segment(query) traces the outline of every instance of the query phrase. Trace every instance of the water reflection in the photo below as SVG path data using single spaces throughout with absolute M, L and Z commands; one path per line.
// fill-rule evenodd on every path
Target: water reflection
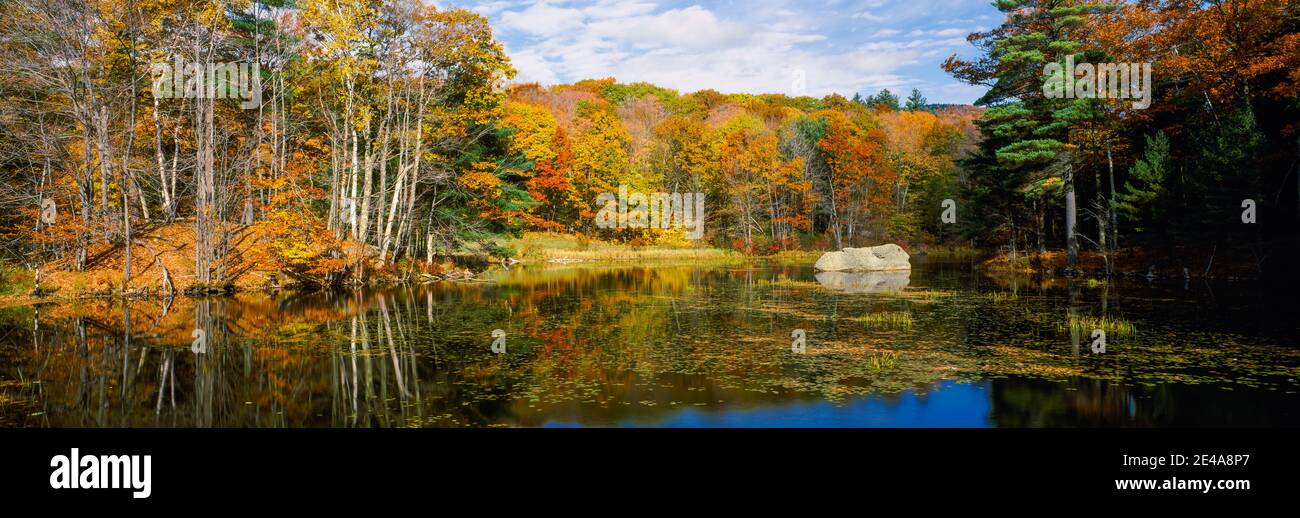
M 815 273 L 815 278 L 824 288 L 850 293 L 892 292 L 901 290 L 909 285 L 911 271 L 861 272 L 862 273 L 824 271 Z
M 1218 290 L 1218 295 L 1136 286 L 1090 286 L 1038 279 L 981 277 L 951 265 L 935 264 L 908 275 L 830 277 L 795 267 L 523 268 L 499 271 L 488 284 L 445 284 L 378 290 L 306 294 L 251 293 L 216 299 L 97 301 L 0 310 L 0 426 L 247 426 L 251 427 L 554 426 L 1294 426 L 1300 357 L 1294 348 L 1296 329 L 1280 318 L 1278 306 L 1257 292 Z M 1108 333 L 1107 354 L 1093 354 L 1073 320 L 1102 316 L 1135 329 L 1130 333 Z M 790 330 L 807 330 L 807 354 L 791 354 Z M 499 356 L 490 350 L 495 328 L 507 332 L 509 353 Z

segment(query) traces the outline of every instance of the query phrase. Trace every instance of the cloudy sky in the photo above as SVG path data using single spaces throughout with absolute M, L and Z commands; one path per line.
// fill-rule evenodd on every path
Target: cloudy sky
M 551 84 L 614 76 L 621 82 L 646 81 L 688 92 L 710 87 L 725 93 L 780 93 L 822 96 L 835 91 L 849 97 L 855 92 L 872 93 L 886 87 L 897 93 L 919 87 L 932 103 L 972 103 L 984 90 L 955 82 L 938 67 L 952 52 L 971 57 L 975 50 L 964 39 L 968 33 L 993 27 L 1001 18 L 988 0 L 478 0 L 449 0 L 441 3 L 469 8 L 489 17 L 520 73 L 517 81 Z

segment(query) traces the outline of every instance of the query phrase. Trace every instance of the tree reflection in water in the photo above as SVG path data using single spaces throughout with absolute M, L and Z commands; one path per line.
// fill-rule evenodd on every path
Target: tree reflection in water
M 847 290 L 805 268 L 770 266 L 731 267 L 519 268 L 498 272 L 492 284 L 451 284 L 308 294 L 245 293 L 226 298 L 155 300 L 95 300 L 0 310 L 0 426 L 118 427 L 122 426 L 373 427 L 415 426 L 676 425 L 689 415 L 725 416 L 727 425 L 781 425 L 783 416 L 808 415 L 811 408 L 837 409 L 837 416 L 818 425 L 970 425 L 955 418 L 911 422 L 898 402 L 977 390 L 991 426 L 1294 426 L 1298 367 L 1295 329 L 1274 323 L 1283 306 L 1249 293 L 1237 297 L 1133 286 L 1092 287 L 1049 280 L 989 279 L 943 264 L 913 272 L 905 282 L 850 282 Z M 1068 323 L 1087 315 L 1122 321 L 1136 332 L 1108 336 L 1107 354 L 1092 354 L 1083 332 Z M 500 328 L 510 337 L 507 355 L 491 354 L 491 330 Z M 792 329 L 807 330 L 807 354 L 790 353 Z M 750 410 L 773 416 L 759 421 Z

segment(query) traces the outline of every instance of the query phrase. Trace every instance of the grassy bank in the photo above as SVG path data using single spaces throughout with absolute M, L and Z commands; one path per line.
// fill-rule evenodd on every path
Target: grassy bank
M 671 244 L 637 245 L 591 239 L 581 235 L 539 232 L 528 232 L 519 237 L 499 240 L 496 245 L 514 251 L 514 257 L 524 262 L 582 262 L 613 263 L 629 261 L 682 262 L 729 262 L 740 263 L 763 261 L 786 265 L 812 265 L 824 254 L 826 250 L 788 250 L 769 255 L 749 256 L 735 250 L 696 245 L 691 242 L 675 245 Z M 971 260 L 989 256 L 987 252 L 966 247 L 932 246 L 914 246 L 908 252 L 914 255 L 924 255 L 931 259 L 950 260 Z
M 514 257 L 523 262 L 550 262 L 554 263 L 577 262 L 613 263 L 631 261 L 677 262 L 742 262 L 748 259 L 743 254 L 730 250 L 707 247 L 661 245 L 641 246 L 590 239 L 579 235 L 552 233 L 528 232 L 517 238 L 502 239 L 498 244 L 503 247 L 514 251 Z
M 166 293 L 169 280 L 174 293 L 183 293 L 197 285 L 194 267 L 193 228 L 188 222 L 138 228 L 131 256 L 131 280 L 123 285 L 123 271 L 126 255 L 121 244 L 95 243 L 88 251 L 86 265 L 78 270 L 67 258 L 42 265 L 41 289 L 44 296 L 35 296 L 35 270 L 12 264 L 0 264 L 0 307 L 100 297 L 151 297 Z M 736 251 L 685 244 L 642 246 L 588 239 L 583 236 L 548 233 L 528 233 L 516 238 L 502 238 L 490 244 L 520 262 L 603 264 L 651 263 L 660 264 L 739 264 L 756 260 Z M 226 264 L 227 276 L 217 293 L 299 288 L 292 277 L 279 270 L 272 243 L 254 227 L 232 228 L 232 246 Z M 481 249 L 454 252 L 455 257 L 440 257 L 432 267 L 406 258 L 379 269 L 371 253 L 350 249 L 353 253 L 366 253 L 360 278 L 348 277 L 348 284 L 376 285 L 472 279 L 478 271 L 495 267 L 501 260 L 487 257 Z M 810 252 L 785 253 L 771 259 L 783 262 L 811 264 L 819 254 Z M 343 260 L 350 264 L 362 263 L 351 258 Z
M 521 263 L 600 265 L 725 265 L 768 264 L 786 266 L 812 266 L 825 251 L 815 250 L 784 251 L 764 256 L 750 256 L 735 250 L 700 245 L 692 241 L 643 245 L 600 240 L 573 234 L 529 232 L 516 237 L 502 237 L 475 250 L 464 250 L 466 261 L 445 257 L 432 267 L 406 259 L 378 268 L 368 253 L 359 277 L 347 277 L 350 285 L 376 285 L 473 279 L 478 271 L 497 267 L 505 255 Z M 44 296 L 35 296 L 34 270 L 6 264 L 0 272 L 0 306 L 25 305 L 44 301 L 104 297 L 148 297 L 166 294 L 168 280 L 177 295 L 196 286 L 192 225 L 181 222 L 139 229 L 131 256 L 132 280 L 124 286 L 122 272 L 126 254 L 120 245 L 92 244 L 85 267 L 79 271 L 65 259 L 42 265 L 41 288 Z M 295 289 L 294 279 L 278 269 L 272 244 L 252 226 L 232 229 L 232 247 L 227 262 L 227 276 L 218 293 L 275 289 Z M 942 260 L 964 259 L 980 255 L 976 250 L 948 247 L 913 247 L 911 253 Z M 350 264 L 360 264 L 355 259 L 344 259 Z M 363 253 L 354 248 L 350 256 Z
M 1075 269 L 1077 275 L 1090 278 L 1104 279 L 1109 271 L 1111 276 L 1148 277 L 1166 279 L 1178 278 L 1237 279 L 1256 278 L 1260 275 L 1259 265 L 1252 256 L 1228 253 L 1213 247 L 1196 249 L 1182 248 L 1173 251 L 1161 252 L 1136 248 L 1123 249 L 1104 254 L 1094 251 L 1080 251 Z M 1014 254 L 1006 252 L 997 254 L 981 262 L 979 268 L 986 272 L 1001 274 L 1029 274 L 1062 275 L 1068 270 L 1068 256 L 1064 250 L 1020 251 Z

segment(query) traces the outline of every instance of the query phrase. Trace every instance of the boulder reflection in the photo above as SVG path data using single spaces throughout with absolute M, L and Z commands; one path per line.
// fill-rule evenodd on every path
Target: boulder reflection
M 716 422 L 733 426 L 758 425 L 751 414 L 796 419 L 815 407 L 836 418 L 811 425 L 909 425 L 909 415 L 892 402 L 939 391 L 975 390 L 990 424 L 998 426 L 1247 426 L 1297 423 L 1293 413 L 1300 353 L 1281 344 L 1294 343 L 1293 328 L 1242 338 L 1199 312 L 1225 312 L 1191 297 L 1182 305 L 1162 293 L 1145 298 L 1144 288 L 1084 286 L 984 279 L 961 269 L 859 273 L 821 272 L 785 266 L 575 268 L 542 266 L 500 271 L 489 282 L 301 294 L 244 293 L 225 298 L 153 300 L 93 300 L 0 310 L 0 426 L 117 427 L 324 427 L 622 425 L 656 426 Z M 1099 311 L 1118 311 L 1142 333 L 1111 336 L 1105 355 L 1087 354 L 1064 322 Z M 496 355 L 490 350 L 495 328 L 509 336 L 508 354 Z M 790 353 L 793 329 L 806 330 L 806 354 Z M 1264 317 L 1284 306 L 1261 301 L 1247 309 Z M 851 415 L 861 401 L 879 401 L 871 416 Z M 1214 348 L 1186 346 L 1212 340 Z

